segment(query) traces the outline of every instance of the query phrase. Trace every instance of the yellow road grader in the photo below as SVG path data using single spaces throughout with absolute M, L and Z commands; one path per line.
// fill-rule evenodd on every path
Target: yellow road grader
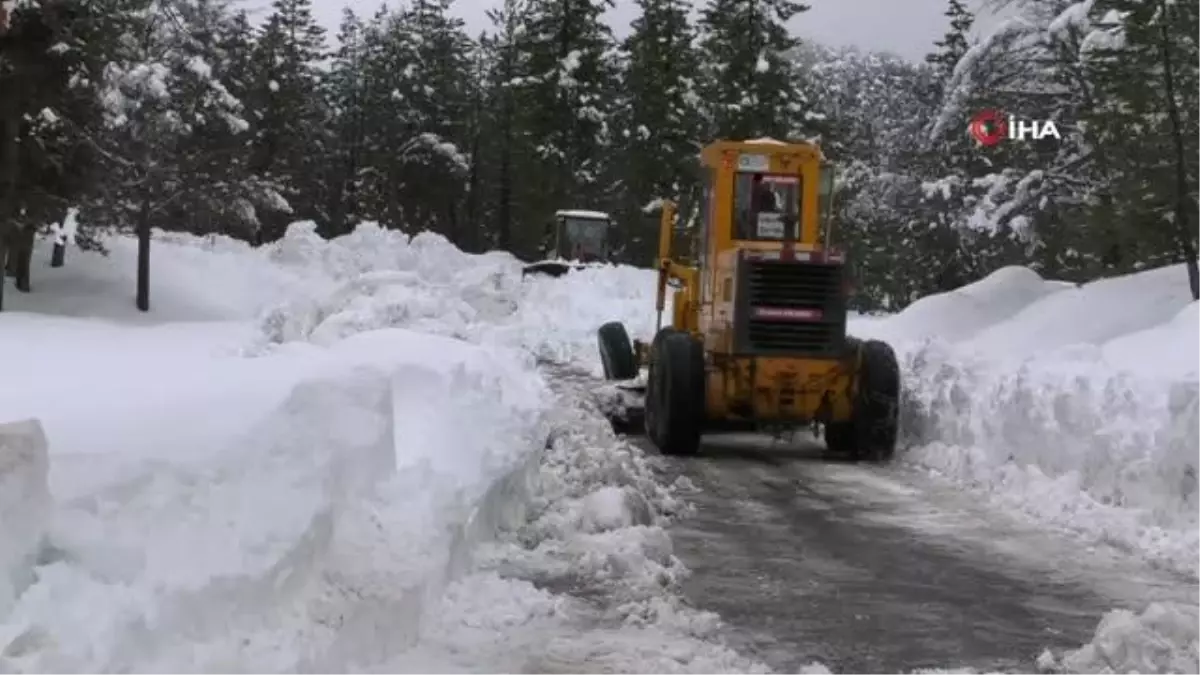
M 831 452 L 876 462 L 890 459 L 896 447 L 900 377 L 896 356 L 887 342 L 851 338 L 846 331 L 850 279 L 844 254 L 830 246 L 833 170 L 817 145 L 766 140 L 715 142 L 702 151 L 702 163 L 707 175 L 694 265 L 671 258 L 677 205 L 666 201 L 661 214 L 656 306 L 658 330 L 650 344 L 632 341 L 621 322 L 606 323 L 598 331 L 599 349 L 607 380 L 634 381 L 646 365 L 644 420 L 646 436 L 665 454 L 688 455 L 699 452 L 703 432 L 793 429 L 807 425 L 820 429 Z M 674 287 L 670 325 L 662 326 L 667 287 Z

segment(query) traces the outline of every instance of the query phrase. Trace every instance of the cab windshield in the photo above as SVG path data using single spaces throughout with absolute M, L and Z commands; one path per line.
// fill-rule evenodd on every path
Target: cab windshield
M 766 241 L 795 240 L 798 234 L 801 192 L 800 177 L 793 175 L 763 174 L 756 173 L 738 173 L 735 180 L 734 193 L 734 238 L 739 240 Z
M 562 218 L 562 226 L 560 246 L 560 253 L 566 257 L 577 259 L 585 262 L 603 260 L 606 256 L 607 233 L 609 225 L 608 221 L 604 219 L 567 216 Z

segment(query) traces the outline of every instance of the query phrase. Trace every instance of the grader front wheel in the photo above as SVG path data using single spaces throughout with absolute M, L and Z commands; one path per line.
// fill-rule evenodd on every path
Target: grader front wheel
M 894 351 L 885 341 L 869 340 L 861 344 L 861 365 L 856 386 L 853 414 L 851 420 L 826 425 L 825 436 L 827 446 L 831 452 L 847 455 L 856 460 L 887 461 L 894 457 L 897 441 L 899 420 L 900 372 Z
M 703 345 L 688 333 L 667 328 L 659 332 L 652 345 L 646 399 L 645 419 L 647 435 L 665 455 L 694 455 L 699 451 L 705 407 L 705 371 Z
M 639 373 L 638 359 L 632 342 L 624 325 L 620 322 L 613 321 L 602 325 L 598 330 L 598 345 L 605 377 L 606 380 L 630 380 L 636 378 Z

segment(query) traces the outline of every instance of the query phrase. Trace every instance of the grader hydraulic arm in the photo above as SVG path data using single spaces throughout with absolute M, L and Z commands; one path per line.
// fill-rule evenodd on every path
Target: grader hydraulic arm
M 694 305 L 697 288 L 698 269 L 692 266 L 686 265 L 672 259 L 672 244 L 674 237 L 677 206 L 672 200 L 663 200 L 660 221 L 658 267 L 658 279 L 656 299 L 656 332 L 662 328 L 663 323 L 662 319 L 665 308 L 666 288 L 672 285 L 672 281 L 677 282 L 678 286 L 673 303 L 673 324 L 681 327 L 688 324 L 689 309 Z

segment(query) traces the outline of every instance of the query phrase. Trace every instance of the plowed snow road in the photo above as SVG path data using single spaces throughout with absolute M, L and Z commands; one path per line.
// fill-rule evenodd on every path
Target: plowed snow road
M 838 672 L 907 672 L 924 667 L 1033 672 L 1035 658 L 1045 648 L 1077 648 L 1088 640 L 1104 611 L 1123 606 L 1139 610 L 1155 599 L 1195 602 L 1196 584 L 1154 572 L 1114 551 L 1087 547 L 998 514 L 977 499 L 899 466 L 858 465 L 825 458 L 816 444 L 779 445 L 755 436 L 708 438 L 700 455 L 692 458 L 656 457 L 656 462 L 668 482 L 683 474 L 700 490 L 690 497 L 698 511 L 672 528 L 676 553 L 693 571 L 684 591 L 695 606 L 717 612 L 729 624 L 729 644 L 782 672 L 794 672 L 815 660 Z M 651 454 L 657 454 L 643 438 L 635 440 Z

